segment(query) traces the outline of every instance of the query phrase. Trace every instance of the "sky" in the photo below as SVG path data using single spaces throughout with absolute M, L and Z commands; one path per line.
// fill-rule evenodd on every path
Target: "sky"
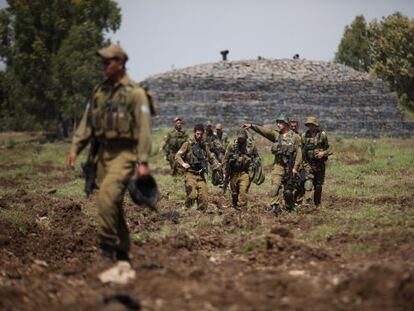
M 229 50 L 229 60 L 255 59 L 259 56 L 267 58 L 290 58 L 297 53 L 303 59 L 332 61 L 345 27 L 350 24 L 357 15 L 363 14 L 367 21 L 389 15 L 397 11 L 414 19 L 414 0 L 233 0 L 117 0 L 122 12 L 122 23 L 118 32 L 106 35 L 114 42 L 119 42 L 128 53 L 130 58 L 127 67 L 132 78 L 139 82 L 150 75 L 203 63 L 215 62 L 221 59 L 220 50 Z M 0 0 L 0 8 L 6 5 L 6 0 Z
M 389 15 L 398 11 L 414 19 L 414 0 L 292 0 L 288 1 L 276 0 L 118 0 L 123 15 L 121 27 L 116 33 L 110 35 L 111 40 L 120 42 L 131 57 L 127 67 L 132 77 L 139 81 L 153 74 L 203 63 L 215 62 L 221 59 L 220 50 L 230 50 L 229 60 L 255 59 L 259 56 L 270 58 L 290 58 L 297 52 L 301 58 L 330 61 L 334 56 L 346 25 L 350 24 L 357 15 L 363 14 L 367 21 Z

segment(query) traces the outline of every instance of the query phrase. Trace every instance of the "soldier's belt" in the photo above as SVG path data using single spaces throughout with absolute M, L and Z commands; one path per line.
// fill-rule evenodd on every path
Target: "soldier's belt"
M 196 170 L 192 169 L 188 169 L 188 172 L 192 174 L 201 176 L 204 175 L 205 171 L 204 169 Z
M 109 139 L 111 140 L 105 139 L 99 139 L 98 137 L 98 143 L 106 148 L 132 148 L 137 146 L 138 142 L 130 139 Z

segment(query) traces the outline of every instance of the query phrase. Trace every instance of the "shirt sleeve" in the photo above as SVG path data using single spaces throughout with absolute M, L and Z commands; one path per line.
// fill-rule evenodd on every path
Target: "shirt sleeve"
M 146 94 L 144 90 L 138 87 L 133 90 L 134 115 L 136 122 L 135 124 L 136 128 L 135 130 L 137 134 L 138 139 L 137 154 L 137 162 L 148 162 L 151 148 L 151 118 L 149 102 Z
M 189 143 L 185 141 L 176 154 L 175 157 L 176 162 L 180 164 L 181 165 L 185 162 L 183 158 L 186 154 L 189 148 Z
M 278 134 L 275 130 L 261 126 L 253 124 L 251 128 L 256 132 L 262 136 L 273 142 L 276 142 L 277 134 Z
M 302 147 L 301 138 L 299 135 L 295 135 L 296 154 L 294 165 L 294 168 L 298 171 L 302 161 Z
M 325 154 L 325 156 L 328 156 L 332 154 L 333 152 L 332 147 L 329 145 L 328 138 L 325 132 L 322 132 L 321 134 L 322 140 L 322 144 L 324 148 L 323 150 Z
M 70 150 L 71 153 L 75 153 L 77 155 L 86 147 L 89 141 L 92 134 L 92 130 L 91 126 L 88 121 L 89 117 L 90 108 L 89 104 L 88 104 L 83 115 L 79 124 L 74 134 Z

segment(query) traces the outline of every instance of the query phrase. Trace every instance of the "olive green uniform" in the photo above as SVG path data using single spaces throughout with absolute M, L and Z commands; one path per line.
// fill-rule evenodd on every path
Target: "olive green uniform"
M 221 161 L 222 155 L 223 157 L 225 153 L 229 144 L 228 136 L 226 132 L 222 131 L 221 133 L 221 137 L 219 137 L 217 133 L 215 134 L 216 138 L 216 142 L 218 151 L 219 151 L 220 155 L 218 158 L 219 161 Z
M 299 167 L 302 160 L 301 141 L 300 137 L 291 130 L 288 131 L 286 136 L 281 135 L 279 131 L 278 131 L 253 124 L 251 128 L 259 134 L 266 138 L 274 143 L 272 147 L 272 152 L 274 155 L 274 160 L 271 175 L 271 194 L 272 198 L 271 205 L 278 207 L 280 203 L 280 195 L 283 187 L 283 192 L 287 209 L 292 209 L 294 205 L 293 195 L 294 187 L 291 182 L 291 178 L 285 178 L 292 174 L 288 170 L 289 162 L 292 161 L 292 167 L 299 171 Z
M 229 145 L 223 158 L 223 166 L 224 172 L 229 173 L 230 183 L 232 194 L 232 199 L 233 207 L 243 207 L 247 206 L 247 202 L 248 200 L 247 195 L 250 185 L 249 169 L 252 159 L 258 156 L 257 149 L 251 141 L 247 141 L 241 144 L 236 141 Z
M 71 152 L 78 154 L 83 150 L 93 135 L 99 143 L 97 159 L 97 183 L 99 188 L 98 199 L 98 220 L 99 226 L 98 233 L 102 244 L 111 247 L 115 250 L 128 252 L 130 245 L 129 235 L 122 207 L 123 195 L 129 180 L 134 173 L 136 162 L 148 162 L 151 144 L 150 137 L 150 109 L 148 99 L 144 90 L 138 86 L 125 74 L 120 81 L 115 84 L 107 79 L 95 88 L 91 100 L 74 135 L 71 148 Z
M 189 137 L 187 133 L 183 130 L 178 130 L 174 128 L 174 129 L 167 134 L 164 141 L 164 145 L 163 149 L 166 155 L 166 158 L 170 165 L 172 171 L 172 175 L 175 175 L 181 171 L 182 172 L 181 168 L 177 164 L 175 160 L 175 156 L 178 151 L 184 142 L 188 141 Z
M 185 177 L 185 182 L 186 198 L 185 205 L 188 209 L 196 202 L 198 210 L 206 210 L 208 206 L 208 193 L 205 175 L 208 170 L 208 163 L 216 167 L 220 165 L 214 156 L 210 151 L 207 145 L 204 141 L 198 142 L 192 139 L 183 144 L 175 156 L 175 160 L 181 165 L 184 163 L 188 163 L 191 167 L 186 170 Z
M 326 133 L 318 129 L 314 137 L 309 130 L 302 134 L 303 164 L 306 173 L 305 186 L 304 184 L 305 192 L 304 197 L 305 203 L 309 204 L 313 202 L 316 205 L 320 205 L 321 201 L 322 189 L 325 177 L 325 163 L 331 153 L 331 148 L 328 142 L 328 138 Z M 322 151 L 326 155 L 320 159 L 316 159 L 315 155 Z

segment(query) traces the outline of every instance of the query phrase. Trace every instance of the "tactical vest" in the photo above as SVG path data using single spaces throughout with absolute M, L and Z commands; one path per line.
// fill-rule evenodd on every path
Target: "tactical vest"
M 323 151 L 327 149 L 329 147 L 325 145 L 323 138 L 324 132 L 320 131 L 316 133 L 315 137 L 311 137 L 310 133 L 311 132 L 307 131 L 306 132 L 302 134 L 302 140 L 303 144 L 302 146 L 304 159 L 309 162 L 311 162 L 316 161 L 315 156 L 319 151 Z
M 168 146 L 171 151 L 171 152 L 175 153 L 179 150 L 183 143 L 187 141 L 188 137 L 188 135 L 184 132 L 186 131 L 179 131 L 175 130 L 170 134 L 167 144 L 168 142 Z
M 283 135 L 279 135 L 276 142 L 272 145 L 271 150 L 275 157 L 274 162 L 275 163 L 283 164 L 287 164 L 288 163 L 291 156 L 295 156 L 296 151 L 296 147 L 295 143 L 294 136 L 295 135 L 293 131 L 289 131 L 286 137 L 283 137 Z
M 202 172 L 207 172 L 208 166 L 208 162 L 206 154 L 205 147 L 206 147 L 204 142 L 198 143 L 195 141 L 190 141 L 190 152 L 187 152 L 185 162 L 189 164 L 192 170 Z
M 138 136 L 136 122 L 133 111 L 132 92 L 136 86 L 131 83 L 126 85 L 119 85 L 115 91 L 110 87 L 103 85 L 99 86 L 92 97 L 91 113 L 90 114 L 92 126 L 96 137 L 110 140 L 122 138 L 122 139 L 137 140 Z
M 229 160 L 232 170 L 239 171 L 248 171 L 252 160 L 253 154 L 253 149 L 251 145 L 246 143 L 242 145 L 238 144 L 236 139 L 233 145 Z

